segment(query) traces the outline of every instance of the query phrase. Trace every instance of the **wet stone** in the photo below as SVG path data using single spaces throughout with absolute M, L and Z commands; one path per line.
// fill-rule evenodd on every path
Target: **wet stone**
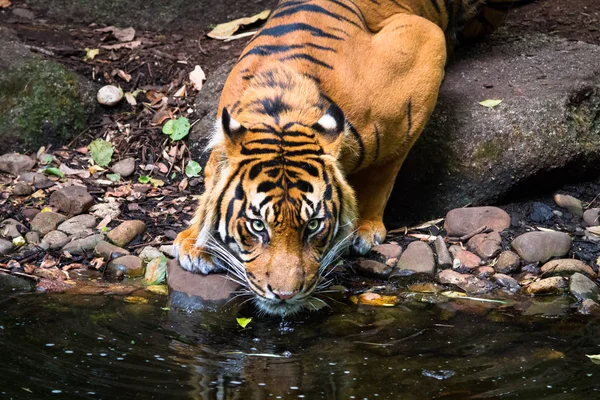
M 504 288 L 512 292 L 517 292 L 521 287 L 517 280 L 507 275 L 496 273 L 491 278 L 492 281 L 497 283 L 499 286 Z
M 143 276 L 145 271 L 143 266 L 142 261 L 139 257 L 131 255 L 126 255 L 112 260 L 107 264 L 108 271 L 112 276 L 116 276 L 117 271 L 123 271 L 124 274 L 129 277 L 136 277 Z
M 126 158 L 115 163 L 111 168 L 114 173 L 118 173 L 121 177 L 125 178 L 130 176 L 134 173 L 135 169 L 135 158 Z
M 163 245 L 159 247 L 159 250 L 166 255 L 172 258 L 176 257 L 175 256 L 174 250 L 174 246 L 172 245 Z
M 0 239 L 0 255 L 5 255 L 10 254 L 14 246 L 13 246 L 12 242 L 4 239 Z
M 525 289 L 525 293 L 531 295 L 542 295 L 559 294 L 563 293 L 568 286 L 567 280 L 563 277 L 557 277 L 551 277 L 535 281 L 529 284 Z
M 56 230 L 50 232 L 44 236 L 42 242 L 47 243 L 50 249 L 60 249 L 70 241 L 70 238 L 63 232 Z
M 64 215 L 52 212 L 39 212 L 31 222 L 31 229 L 39 232 L 41 236 L 44 236 L 51 231 L 55 230 L 60 223 L 64 222 L 67 219 Z
M 24 208 L 22 212 L 24 217 L 29 221 L 33 220 L 34 217 L 41 211 L 35 208 Z
M 88 230 L 96 226 L 96 219 L 93 215 L 87 214 L 83 214 L 71 218 L 67 220 L 58 226 L 58 230 L 62 231 L 69 235 L 74 235 L 81 232 Z
M 438 275 L 438 279 L 441 284 L 451 284 L 456 286 L 470 294 L 481 294 L 486 293 L 493 289 L 494 285 L 490 282 L 486 280 L 470 274 L 462 274 L 450 269 L 441 271 Z
M 483 226 L 498 232 L 502 231 L 510 226 L 510 216 L 502 209 L 495 207 L 474 207 L 472 208 L 460 208 L 449 211 L 446 217 L 444 227 L 449 236 L 462 236 L 473 232 Z
M 14 187 L 12 194 L 16 196 L 27 196 L 33 193 L 34 189 L 28 183 L 24 182 L 18 182 Z
M 600 225 L 600 208 L 593 208 L 585 211 L 583 215 L 583 219 L 586 226 L 596 226 Z
M 515 253 L 509 250 L 502 252 L 498 258 L 497 262 L 494 268 L 498 273 L 505 274 L 517 272 L 519 270 L 521 263 L 519 256 Z
M 393 268 L 387 265 L 377 261 L 373 260 L 366 259 L 362 259 L 358 261 L 357 270 L 364 274 L 382 278 L 387 278 L 390 274 Z
M 154 259 L 159 258 L 162 254 L 160 250 L 154 247 L 150 246 L 147 246 L 143 248 L 143 250 L 139 253 L 139 257 L 143 260 L 143 262 L 147 263 L 153 260 Z
M 584 299 L 581 303 L 578 308 L 578 312 L 583 315 L 591 315 L 596 317 L 600 317 L 600 304 L 596 303 L 594 300 L 590 299 Z
M 560 259 L 556 260 L 552 260 L 548 262 L 541 267 L 541 273 L 545 276 L 570 276 L 575 273 L 580 273 L 586 275 L 587 277 L 595 280 L 597 276 L 593 269 L 581 260 L 573 259 Z
M 445 290 L 446 289 L 442 286 L 436 283 L 430 282 L 426 282 L 424 283 L 415 283 L 411 284 L 408 288 L 408 290 L 412 292 L 425 293 L 439 293 Z
M 453 260 L 444 240 L 441 236 L 438 235 L 435 241 L 435 249 L 437 255 L 438 265 L 448 267 L 453 265 Z
M 572 245 L 572 241 L 568 234 L 560 232 L 536 232 L 528 232 L 521 235 L 512 241 L 512 246 L 523 260 L 528 263 L 537 262 L 545 262 L 554 257 L 562 257 L 568 253 Z
M 137 220 L 128 220 L 130 221 L 125 221 L 108 233 L 108 239 L 116 245 L 121 247 L 125 246 L 135 239 L 135 237 L 141 234 L 145 231 L 146 227 L 143 221 Z
M 394 276 L 409 276 L 414 274 L 425 275 L 433 277 L 435 273 L 435 262 L 432 250 L 427 243 L 416 241 L 409 244 L 406 249 L 401 255 L 396 268 L 392 274 Z
M 110 260 L 126 255 L 130 255 L 130 252 L 127 250 L 114 245 L 108 242 L 104 241 L 100 241 L 94 248 L 95 254 L 101 257 L 105 260 Z
M 11 239 L 11 240 L 20 236 L 27 231 L 27 228 L 17 220 L 10 218 L 5 220 L 0 223 L 0 237 Z
M 598 296 L 600 293 L 600 289 L 596 283 L 591 280 L 583 274 L 579 273 L 575 273 L 570 277 L 569 284 L 569 290 L 574 297 L 579 301 L 582 301 L 586 299 L 598 300 Z
M 17 176 L 21 172 L 27 171 L 33 168 L 35 164 L 34 160 L 28 156 L 16 153 L 10 153 L 8 154 L 0 155 L 0 171 L 7 172 L 13 175 Z
M 583 207 L 581 201 L 573 196 L 560 194 L 556 194 L 554 197 L 555 202 L 559 207 L 567 209 L 569 212 L 577 217 L 581 217 L 583 214 Z
M 477 269 L 477 276 L 481 277 L 482 278 L 488 278 L 495 274 L 495 272 L 494 268 L 487 266 L 482 266 Z
M 25 238 L 28 243 L 33 244 L 39 244 L 41 239 L 39 233 L 35 231 L 30 231 L 25 234 Z
M 461 267 L 469 269 L 477 268 L 481 262 L 481 258 L 475 254 L 463 249 L 459 246 L 451 246 L 450 251 L 454 257 L 455 263 L 458 261 Z
M 501 239 L 500 235 L 496 232 L 492 232 L 488 234 L 479 234 L 474 236 L 467 242 L 467 246 L 469 250 L 475 253 L 483 259 L 487 259 L 492 258 L 496 256 L 500 253 L 501 249 Z
M 104 234 L 95 234 L 85 238 L 73 240 L 65 245 L 61 250 L 68 252 L 72 254 L 80 254 L 92 251 L 98 243 L 104 239 Z
M 548 222 L 554 215 L 552 208 L 547 205 L 543 203 L 537 202 L 533 202 L 533 211 L 528 218 L 534 222 L 541 223 Z
M 32 185 L 37 189 L 45 189 L 51 187 L 56 184 L 50 180 L 46 175 L 40 173 L 34 172 L 27 172 L 20 174 L 20 180 L 24 182 L 28 183 Z
M 11 275 L 3 273 L 0 273 L 0 293 L 3 293 L 17 291 L 28 291 L 33 289 L 34 285 L 31 281 Z
M 49 202 L 51 205 L 56 207 L 60 210 L 71 215 L 77 215 L 87 211 L 94 204 L 93 197 L 88 192 L 86 187 L 75 185 L 64 187 L 52 193 Z

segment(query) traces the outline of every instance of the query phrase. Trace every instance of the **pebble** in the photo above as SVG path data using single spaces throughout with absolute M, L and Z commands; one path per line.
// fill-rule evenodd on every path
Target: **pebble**
M 20 236 L 27 231 L 27 228 L 17 220 L 10 218 L 5 220 L 0 223 L 0 236 L 6 238 L 13 239 Z
M 373 252 L 383 257 L 385 261 L 394 258 L 398 259 L 401 255 L 403 250 L 401 246 L 397 244 L 388 243 L 384 244 L 378 245 L 372 248 Z
M 143 260 L 144 263 L 148 263 L 154 259 L 159 258 L 162 254 L 160 250 L 154 247 L 150 246 L 147 246 L 143 248 L 143 250 L 139 253 L 139 257 Z
M 20 181 L 26 182 L 33 185 L 37 189 L 45 189 L 51 187 L 56 184 L 50 180 L 46 175 L 40 173 L 34 172 L 28 172 L 20 174 Z
M 456 271 L 449 269 L 447 269 L 440 272 L 438 276 L 439 282 L 443 284 L 451 284 L 457 286 L 469 294 L 479 294 L 486 293 L 493 289 L 493 285 L 489 281 L 470 274 L 462 274 Z
M 357 269 L 358 271 L 364 273 L 364 274 L 381 278 L 387 278 L 390 274 L 392 272 L 393 268 L 383 263 L 374 260 L 366 259 L 362 259 L 358 261 Z
M 17 17 L 29 20 L 34 20 L 35 16 L 33 12 L 27 9 L 21 8 L 14 8 L 11 13 Z
M 146 227 L 143 221 L 137 220 L 129 220 L 123 222 L 118 226 L 114 229 L 108 233 L 108 239 L 116 245 L 121 247 L 125 246 L 135 239 L 135 237 L 141 234 L 145 231 Z
M 396 267 L 391 276 L 407 276 L 415 274 L 426 275 L 433 277 L 435 273 L 435 262 L 433 253 L 428 244 L 420 241 L 416 241 L 409 244 L 406 249 L 401 255 Z
M 12 194 L 16 196 L 27 196 L 33 193 L 34 189 L 28 183 L 24 182 L 17 182 L 14 187 Z
M 47 243 L 50 249 L 59 249 L 66 245 L 71 239 L 63 232 L 57 230 L 53 230 L 47 234 L 43 238 L 42 243 Z
M 124 274 L 129 277 L 138 277 L 144 275 L 144 269 L 142 261 L 139 257 L 131 255 L 124 255 L 126 256 L 119 257 L 109 262 L 107 266 L 108 270 L 111 274 L 111 275 L 116 276 L 117 271 L 123 271 Z
M 495 269 L 489 266 L 482 266 L 477 269 L 477 276 L 484 278 L 488 278 L 495 274 Z
M 569 212 L 578 217 L 583 217 L 583 207 L 581 201 L 573 196 L 560 194 L 555 194 L 554 199 L 555 203 L 560 207 L 567 209 Z
M 55 230 L 59 224 L 66 220 L 66 218 L 64 215 L 52 212 L 39 212 L 31 222 L 31 229 L 39 232 L 41 236 L 44 236 L 51 231 Z
M 533 212 L 530 214 L 529 219 L 535 222 L 540 223 L 544 223 L 549 221 L 554 215 L 552 208 L 547 205 L 543 203 L 537 202 L 533 202 Z
M 33 168 L 36 162 L 31 158 L 25 155 L 17 153 L 9 153 L 0 156 L 0 171 L 4 171 L 16 176 L 21 172 L 27 171 Z
M 97 100 L 100 104 L 108 106 L 113 106 L 120 102 L 124 96 L 123 91 L 119 88 L 115 86 L 111 85 L 106 85 L 101 88 L 97 93 Z
M 172 258 L 176 257 L 175 256 L 174 247 L 173 245 L 163 245 L 159 247 L 159 250 L 166 255 Z
M 449 236 L 461 236 L 469 234 L 483 226 L 499 233 L 510 226 L 510 216 L 502 209 L 495 207 L 474 207 L 472 208 L 462 208 L 454 209 L 447 213 L 444 226 Z
M 586 315 L 591 315 L 596 317 L 600 316 L 600 305 L 594 301 L 590 299 L 586 299 L 581 302 L 581 303 L 578 308 L 578 312 L 581 314 Z
M 545 262 L 554 257 L 561 257 L 566 255 L 569 251 L 572 245 L 572 241 L 568 234 L 559 232 L 535 231 L 522 234 L 512 241 L 512 246 L 523 260 L 528 263 L 537 262 Z
M 583 219 L 585 224 L 585 226 L 596 226 L 600 225 L 600 208 L 593 208 L 585 211 L 583 215 Z
M 58 230 L 62 231 L 69 235 L 74 235 L 81 232 L 86 231 L 96 226 L 96 219 L 93 215 L 87 214 L 82 214 L 71 218 L 67 220 L 58 226 Z
M 487 259 L 492 258 L 496 256 L 500 253 L 502 249 L 501 244 L 502 243 L 500 235 L 496 232 L 492 232 L 487 234 L 479 234 L 472 237 L 467 243 L 468 249 L 475 253 L 483 259 Z
M 26 208 L 22 210 L 22 213 L 25 218 L 30 221 L 40 212 L 40 210 L 35 208 Z
M 135 169 L 135 159 L 130 157 L 131 158 L 126 158 L 115 163 L 111 168 L 114 173 L 118 173 L 121 177 L 125 178 L 130 176 L 134 173 Z
M 575 259 L 558 259 L 556 260 L 552 260 L 544 264 L 541 268 L 541 273 L 546 276 L 569 276 L 575 273 L 581 273 L 594 280 L 597 279 L 597 275 L 592 268 L 582 261 Z
M 4 239 L 0 239 L 0 255 L 6 255 L 12 252 L 13 246 L 12 242 Z
M 436 283 L 430 282 L 426 282 L 424 283 L 414 283 L 410 285 L 409 284 L 408 290 L 412 292 L 425 293 L 439 293 L 445 290 L 446 289 L 442 286 Z
M 563 277 L 556 276 L 558 277 L 551 277 L 532 282 L 525 289 L 525 293 L 530 295 L 553 294 L 561 294 L 568 286 L 567 280 Z
M 438 265 L 448 267 L 453 265 L 453 260 L 444 240 L 441 236 L 438 235 L 435 241 L 435 248 L 437 256 Z
M 513 273 L 518 271 L 520 267 L 521 263 L 519 256 L 515 253 L 509 250 L 502 252 L 498 258 L 497 262 L 494 268 L 496 272 L 503 274 Z
M 96 255 L 100 256 L 105 260 L 110 260 L 122 256 L 126 255 L 130 255 L 129 251 L 105 241 L 101 241 L 96 245 L 94 250 Z
M 72 254 L 80 254 L 88 252 L 93 250 L 98 243 L 104 239 L 104 234 L 95 234 L 89 236 L 85 238 L 73 240 L 65 245 L 61 250 L 68 252 Z
M 520 288 L 521 287 L 519 283 L 513 278 L 507 275 L 503 274 L 495 273 L 491 278 L 491 280 L 495 282 L 500 286 L 512 292 L 517 292 Z
M 26 233 L 25 238 L 29 244 L 39 244 L 41 239 L 39 233 L 35 231 L 31 231 Z
M 481 258 L 475 254 L 463 249 L 459 246 L 454 245 L 450 247 L 450 251 L 454 257 L 455 263 L 457 259 L 460 263 L 460 266 L 466 268 L 471 269 L 479 267 L 481 262 Z
M 94 204 L 93 197 L 88 192 L 86 187 L 75 185 L 71 185 L 62 188 L 52 193 L 49 201 L 50 205 L 57 207 L 59 210 L 71 215 L 77 215 L 87 211 Z
M 578 301 L 582 301 L 586 299 L 598 300 L 598 296 L 600 292 L 598 285 L 583 274 L 576 272 L 570 277 L 569 284 L 569 289 L 571 293 Z

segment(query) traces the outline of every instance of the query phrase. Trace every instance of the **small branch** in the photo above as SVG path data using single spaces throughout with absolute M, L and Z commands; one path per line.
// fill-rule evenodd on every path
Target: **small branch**
M 491 232 L 491 229 L 484 225 L 477 229 L 472 232 L 471 232 L 460 237 L 447 237 L 446 240 L 450 242 L 465 242 L 472 238 L 473 237 L 478 234 Z

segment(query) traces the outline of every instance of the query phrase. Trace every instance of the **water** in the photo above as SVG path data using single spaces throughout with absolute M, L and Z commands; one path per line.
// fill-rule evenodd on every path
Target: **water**
M 600 323 L 589 318 L 577 317 L 568 311 L 559 318 L 550 318 L 542 313 L 521 317 L 513 308 L 456 308 L 422 304 L 384 308 L 338 305 L 332 310 L 293 321 L 255 317 L 246 330 L 238 326 L 234 315 L 211 313 L 191 315 L 165 309 L 165 298 L 152 298 L 148 304 L 127 304 L 119 297 L 28 294 L 1 298 L 0 303 L 0 399 L 299 399 L 490 399 L 600 399 L 600 365 L 593 364 L 584 354 L 600 354 Z

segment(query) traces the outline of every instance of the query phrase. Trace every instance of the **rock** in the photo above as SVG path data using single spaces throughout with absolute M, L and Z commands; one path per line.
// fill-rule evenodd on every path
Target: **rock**
M 92 251 L 96 246 L 100 242 L 104 239 L 104 234 L 95 234 L 89 236 L 85 238 L 73 240 L 65 245 L 61 250 L 73 254 L 80 254 Z
M 123 222 L 118 226 L 114 229 L 108 233 L 108 239 L 115 244 L 122 247 L 125 246 L 135 239 L 135 237 L 141 234 L 145 231 L 146 227 L 143 221 L 137 220 L 129 220 Z
M 114 164 L 111 169 L 114 173 L 118 173 L 121 177 L 125 178 L 130 176 L 134 173 L 135 169 L 135 158 L 126 158 L 119 161 Z
M 104 241 L 100 241 L 94 248 L 95 254 L 101 257 L 105 260 L 110 260 L 126 255 L 130 255 L 130 252 L 127 250 L 114 245 L 108 242 Z
M 450 247 L 450 251 L 454 257 L 454 262 L 459 261 L 462 267 L 471 269 L 476 268 L 481 264 L 481 258 L 474 254 L 455 245 Z
M 33 220 L 35 217 L 40 211 L 40 210 L 33 208 L 26 208 L 22 210 L 23 216 L 29 221 Z
M 41 239 L 39 233 L 35 231 L 31 231 L 26 233 L 25 238 L 27 242 L 27 243 L 34 244 L 39 244 Z
M 0 223 L 0 237 L 8 238 L 12 240 L 13 239 L 20 236 L 26 232 L 27 232 L 27 228 L 17 220 L 10 218 L 5 220 Z
M 542 223 L 548 222 L 554 215 L 553 210 L 547 205 L 543 203 L 537 202 L 533 202 L 533 212 L 529 217 L 533 222 Z
M 552 260 L 544 264 L 541 269 L 541 273 L 545 276 L 569 276 L 575 273 L 580 273 L 585 275 L 591 279 L 595 280 L 597 279 L 597 275 L 592 268 L 582 261 L 575 259 L 558 259 L 556 260 Z
M 55 185 L 55 183 L 49 180 L 47 176 L 43 174 L 35 172 L 24 172 L 26 173 L 21 173 L 19 177 L 21 181 L 26 182 L 33 185 L 37 189 L 45 189 L 51 187 Z
M 6 255 L 11 253 L 14 246 L 13 246 L 12 242 L 4 239 L 0 239 L 0 255 Z
M 172 245 L 163 245 L 159 247 L 159 249 L 160 251 L 169 257 L 174 258 L 175 256 L 174 250 L 174 246 Z
M 495 274 L 495 272 L 494 268 L 487 266 L 482 266 L 477 269 L 477 276 L 481 277 L 482 278 L 488 278 Z
M 571 293 L 578 301 L 582 301 L 588 299 L 594 300 L 594 301 L 598 300 L 600 292 L 598 285 L 583 274 L 576 272 L 570 277 L 569 284 L 569 289 Z
M 600 225 L 600 208 L 593 208 L 585 211 L 583 215 L 583 219 L 586 226 L 596 226 Z
M 364 259 L 360 259 L 357 265 L 357 270 L 362 273 L 372 276 L 385 279 L 389 276 L 393 269 L 393 268 L 387 265 L 374 260 Z
M 467 243 L 467 247 L 472 251 L 478 255 L 483 259 L 487 259 L 492 258 L 498 255 L 502 249 L 501 247 L 502 241 L 500 235 L 496 232 L 492 232 L 488 234 L 479 234 L 472 237 Z
M 398 259 L 402 253 L 402 247 L 397 244 L 388 243 L 375 246 L 372 249 L 373 252 L 381 256 L 387 263 L 387 260 L 395 258 Z
M 86 231 L 96 226 L 96 219 L 93 215 L 87 214 L 81 214 L 83 215 L 78 215 L 67 220 L 58 226 L 58 230 L 62 231 L 69 235 L 74 235 L 81 232 Z
M 447 213 L 444 226 L 449 236 L 462 236 L 471 233 L 484 226 L 497 232 L 502 231 L 510 226 L 510 216 L 502 209 L 495 207 L 474 207 L 472 208 L 460 208 L 454 209 Z
M 414 283 L 410 285 L 409 284 L 408 290 L 412 292 L 425 293 L 439 293 L 444 291 L 445 289 L 444 287 L 438 284 L 431 282 L 425 282 L 423 283 Z
M 563 277 L 557 277 L 551 277 L 532 282 L 527 286 L 525 288 L 525 293 L 531 295 L 557 294 L 561 294 L 568 286 L 567 280 Z
M 519 283 L 513 278 L 507 275 L 503 274 L 495 273 L 491 278 L 492 281 L 497 283 L 501 287 L 505 288 L 512 292 L 517 292 L 521 287 Z
M 30 10 L 22 8 L 15 8 L 12 10 L 12 14 L 17 17 L 20 18 L 28 20 L 32 20 L 36 17 L 35 16 Z
M 34 289 L 35 284 L 28 280 L 21 278 L 5 273 L 0 273 L 0 293 L 6 293 L 16 291 L 29 291 Z
M 438 275 L 438 279 L 441 284 L 449 284 L 457 286 L 469 294 L 481 294 L 486 293 L 493 289 L 494 286 L 488 281 L 484 279 L 468 274 L 462 274 L 450 269 L 441 271 Z
M 568 234 L 560 232 L 536 231 L 525 233 L 514 239 L 511 244 L 512 246 L 523 260 L 528 263 L 539 262 L 545 262 L 554 257 L 561 257 L 566 255 L 569 251 L 572 245 L 572 241 Z
M 143 266 L 142 261 L 139 257 L 131 255 L 126 255 L 121 257 L 116 258 L 109 262 L 107 266 L 109 272 L 112 276 L 116 275 L 117 271 L 122 271 L 128 277 L 136 277 L 143 276 L 145 271 Z
M 441 236 L 438 235 L 435 241 L 435 246 L 437 257 L 438 265 L 445 267 L 453 266 L 453 260 L 444 240 Z
M 60 210 L 71 215 L 78 215 L 90 209 L 94 202 L 93 197 L 88 192 L 86 187 L 75 185 L 64 187 L 52 193 L 49 201 L 51 205 L 56 207 Z
M 53 230 L 45 235 L 43 238 L 42 243 L 47 243 L 49 249 L 59 249 L 66 245 L 70 240 L 66 234 L 62 232 L 57 230 Z
M 102 105 L 109 106 L 113 106 L 120 102 L 124 95 L 122 89 L 112 85 L 108 85 L 101 87 L 97 94 L 97 101 Z
M 390 277 L 396 277 L 416 275 L 433 277 L 435 273 L 435 262 L 432 250 L 427 243 L 416 241 L 409 244 L 406 249 L 402 254 L 395 268 Z
M 142 262 L 147 263 L 155 259 L 160 257 L 162 255 L 161 251 L 154 247 L 150 246 L 147 246 L 143 248 L 143 250 L 139 253 L 139 257 L 144 261 Z
M 32 230 L 38 231 L 43 238 L 47 233 L 56 229 L 59 224 L 65 221 L 66 217 L 60 214 L 52 212 L 39 212 L 31 222 L 31 226 Z
M 25 155 L 17 153 L 10 153 L 6 154 L 0 155 L 0 171 L 7 172 L 15 176 L 19 175 L 19 173 L 27 171 L 33 168 L 36 162 L 31 158 Z
M 497 262 L 494 268 L 496 272 L 503 274 L 513 273 L 518 271 L 520 267 L 521 263 L 519 256 L 515 253 L 509 250 L 502 252 L 498 258 Z
M 596 317 L 600 317 L 600 305 L 594 301 L 590 299 L 584 299 L 581 303 L 578 308 L 578 312 L 581 314 L 586 315 L 592 315 Z
M 15 184 L 12 194 L 16 196 L 27 196 L 33 193 L 34 189 L 28 183 L 24 182 L 19 182 Z
M 554 198 L 555 203 L 560 207 L 567 209 L 570 213 L 578 217 L 583 217 L 583 208 L 582 204 L 580 200 L 572 196 L 568 195 L 556 194 Z

